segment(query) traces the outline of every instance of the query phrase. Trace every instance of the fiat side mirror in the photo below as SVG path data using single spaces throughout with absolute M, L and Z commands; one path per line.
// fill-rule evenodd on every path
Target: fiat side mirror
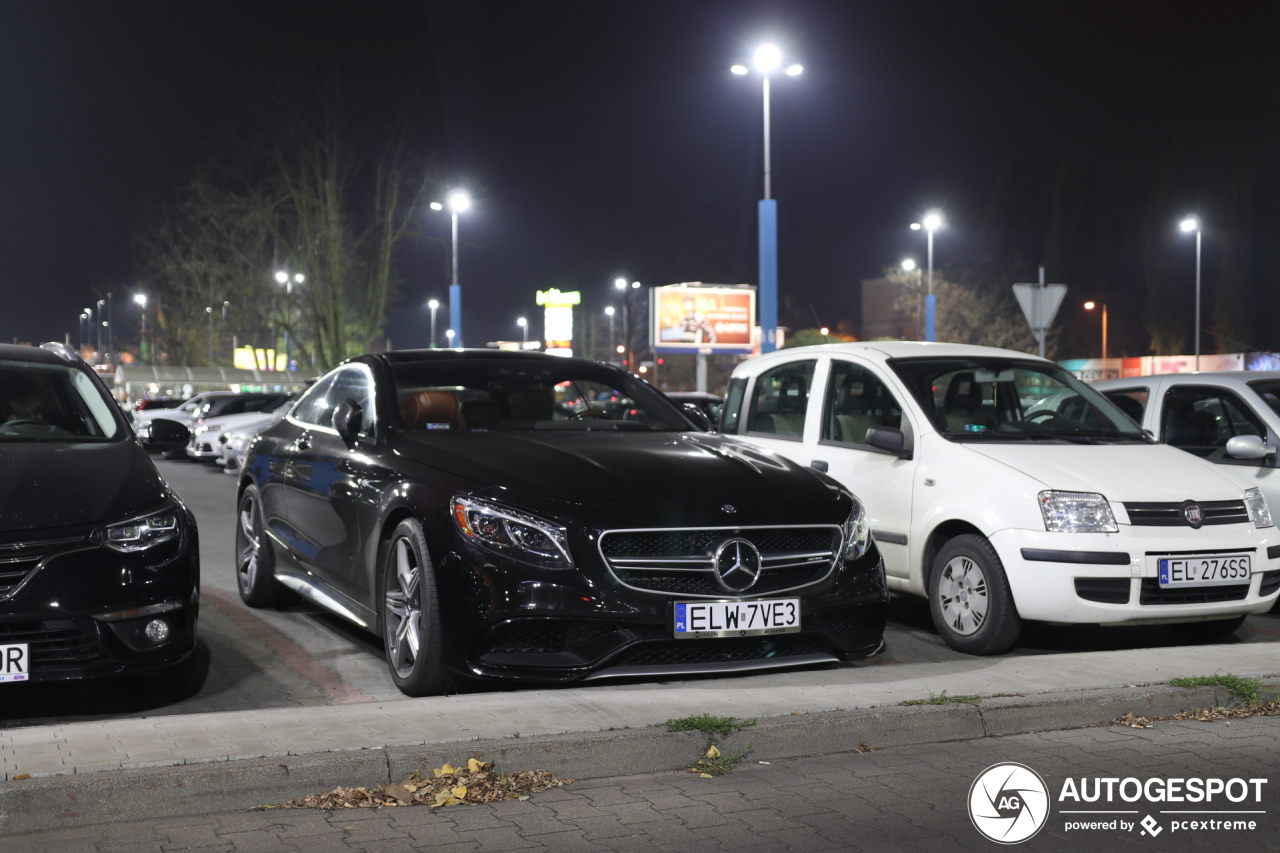
M 911 453 L 905 449 L 905 436 L 901 429 L 892 427 L 878 426 L 869 428 L 866 433 L 865 440 L 868 445 L 903 458 L 910 458 Z
M 1230 438 L 1226 444 L 1226 452 L 1230 457 L 1238 459 L 1261 459 L 1276 453 L 1276 447 L 1266 444 L 1260 436 L 1254 435 L 1241 435 Z

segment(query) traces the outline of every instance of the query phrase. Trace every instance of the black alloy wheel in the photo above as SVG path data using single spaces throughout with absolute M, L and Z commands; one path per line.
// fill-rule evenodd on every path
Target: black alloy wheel
M 996 655 L 1008 651 L 1018 639 L 1022 626 L 1000 559 L 988 541 L 980 535 L 964 534 L 948 540 L 936 556 L 928 585 L 928 598 L 933 621 L 943 640 L 954 650 L 976 655 Z
M 408 696 L 430 696 L 451 691 L 455 685 L 454 676 L 442 665 L 443 646 L 439 603 L 434 570 L 419 521 L 409 519 L 400 523 L 393 532 L 385 549 L 380 582 L 382 605 L 380 620 L 390 674 L 397 687 Z
M 236 535 L 236 558 L 237 584 L 240 595 L 246 605 L 257 608 L 269 607 L 276 603 L 279 586 L 274 577 L 274 556 L 270 544 L 266 541 L 265 528 L 260 494 L 256 486 L 248 485 L 242 493 L 238 507 Z

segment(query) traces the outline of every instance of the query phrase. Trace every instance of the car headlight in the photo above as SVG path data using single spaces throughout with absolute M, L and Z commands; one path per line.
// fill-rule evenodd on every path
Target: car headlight
M 162 510 L 122 522 L 102 527 L 97 534 L 97 539 L 102 545 L 123 553 L 132 553 L 146 550 L 163 543 L 177 539 L 180 534 L 180 527 L 177 508 L 170 506 Z
M 865 554 L 869 547 L 871 540 L 869 521 L 864 506 L 855 497 L 854 505 L 849 517 L 843 526 L 844 538 L 844 557 L 845 561 L 858 559 Z
M 1045 491 L 1038 494 L 1046 530 L 1050 532 L 1080 532 L 1099 533 L 1118 532 L 1118 527 L 1107 499 L 1102 494 L 1062 491 Z
M 1257 528 L 1273 527 L 1274 523 L 1266 500 L 1258 488 L 1252 488 L 1244 491 L 1244 501 L 1248 509 L 1250 517 Z
M 197 426 L 191 431 L 196 435 L 213 432 L 217 432 L 223 429 L 223 424 L 210 424 Z
M 454 497 L 451 502 L 453 518 L 462 535 L 476 544 L 513 559 L 543 568 L 554 569 L 568 569 L 574 566 L 569 551 L 565 529 L 548 521 L 508 508 L 467 497 Z

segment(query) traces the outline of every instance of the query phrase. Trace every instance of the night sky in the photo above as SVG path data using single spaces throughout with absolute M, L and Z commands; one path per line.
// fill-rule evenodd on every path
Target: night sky
M 1140 171 L 1175 138 L 1197 164 L 1184 204 L 1208 207 L 1229 190 L 1231 144 L 1276 124 L 1274 5 L 1111 2 L 618 2 L 74 2 L 5 0 L 0 15 L 0 340 L 61 340 L 100 289 L 133 292 L 133 237 L 203 160 L 233 148 L 269 91 L 337 80 L 372 121 L 406 110 L 421 149 L 476 200 L 462 222 L 461 278 L 470 344 L 518 336 L 516 316 L 536 317 L 534 291 L 550 287 L 583 290 L 585 306 L 604 309 L 619 274 L 651 286 L 689 280 L 756 283 L 755 204 L 761 193 L 759 78 L 729 74 L 762 40 L 774 40 L 805 72 L 774 86 L 774 191 L 780 216 L 780 293 L 803 322 L 857 320 L 857 284 L 908 254 L 923 255 L 923 238 L 906 227 L 930 206 L 946 209 L 951 226 L 937 238 L 938 264 L 959 256 L 987 206 L 999 168 L 1014 152 L 1047 163 L 1076 152 L 1112 175 Z M 419 243 L 401 253 L 404 286 L 387 330 L 398 348 L 427 343 L 425 299 L 447 295 L 447 249 Z M 1147 201 L 1117 194 L 1106 201 L 1116 218 L 1140 216 Z M 447 218 L 424 210 L 423 233 L 445 237 Z M 1205 232 L 1211 277 L 1213 234 Z M 1136 258 L 1141 245 L 1119 247 Z

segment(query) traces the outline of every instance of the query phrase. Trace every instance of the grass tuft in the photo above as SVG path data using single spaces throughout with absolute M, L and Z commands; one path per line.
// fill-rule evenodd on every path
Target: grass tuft
M 1261 680 L 1254 678 L 1242 677 L 1229 674 L 1175 678 L 1170 681 L 1171 686 L 1188 688 L 1210 686 L 1223 686 L 1238 703 L 1252 703 L 1260 701 L 1260 694 Z

